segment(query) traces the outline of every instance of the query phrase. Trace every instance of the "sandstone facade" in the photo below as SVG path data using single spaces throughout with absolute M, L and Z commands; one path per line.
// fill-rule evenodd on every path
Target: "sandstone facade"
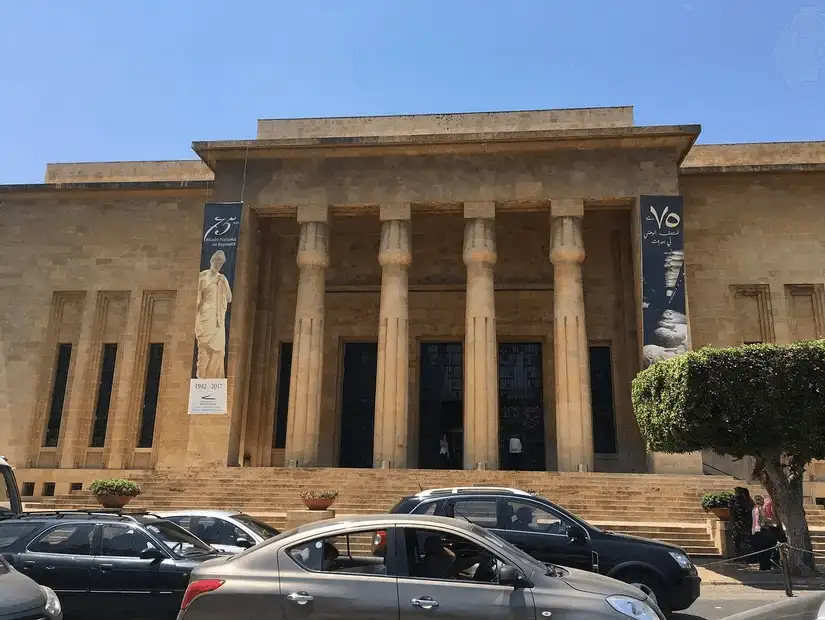
M 825 191 L 825 143 L 693 146 L 699 126 L 634 127 L 630 108 L 588 110 L 260 122 L 257 140 L 193 144 L 202 161 L 50 165 L 45 184 L 0 186 L 3 246 L 0 252 L 0 450 L 19 466 L 45 472 L 88 469 L 139 469 L 218 466 L 340 465 L 358 434 L 341 419 L 359 377 L 344 385 L 348 344 L 375 345 L 378 392 L 362 400 L 379 431 L 361 446 L 376 467 L 422 467 L 422 441 L 431 441 L 421 357 L 427 343 L 456 344 L 463 357 L 463 467 L 503 467 L 498 436 L 503 402 L 514 394 L 495 386 L 504 344 L 530 345 L 541 417 L 541 468 L 610 471 L 701 471 L 701 459 L 646 455 L 630 406 L 629 383 L 640 367 L 638 196 L 681 194 L 684 198 L 686 271 L 692 346 L 788 341 L 824 336 L 825 324 L 825 221 L 819 208 Z M 192 366 L 194 310 L 204 202 L 241 200 L 245 205 L 234 290 L 229 355 L 229 415 L 189 416 L 186 407 Z M 276 430 L 285 410 L 307 413 L 285 382 L 282 355 L 291 355 L 299 290 L 298 241 L 310 225 L 324 228 L 327 261 L 315 300 L 323 300 L 317 423 Z M 616 451 L 598 454 L 589 440 L 589 365 L 578 378 L 561 369 L 575 355 L 587 363 L 589 347 L 608 347 Z M 116 359 L 107 422 L 102 430 L 92 420 L 107 354 Z M 160 344 L 162 352 L 154 427 L 142 425 L 144 394 Z M 59 377 L 61 345 L 71 344 L 59 428 L 46 428 Z M 565 219 L 565 244 L 582 245 L 582 263 L 550 231 Z M 558 332 L 560 321 L 577 321 L 579 332 Z M 733 465 L 706 456 L 706 463 L 730 470 Z

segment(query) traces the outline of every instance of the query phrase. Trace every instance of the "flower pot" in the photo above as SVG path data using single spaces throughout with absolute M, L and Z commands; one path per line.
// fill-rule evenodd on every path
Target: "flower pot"
M 710 512 L 714 514 L 720 520 L 724 522 L 729 521 L 730 517 L 730 509 L 727 507 L 715 507 L 710 509 Z
M 122 508 L 132 500 L 132 496 L 106 495 L 95 496 L 97 500 L 104 508 L 113 509 L 118 509 Z
M 332 505 L 335 500 L 334 499 L 324 498 L 310 499 L 304 498 L 303 502 L 307 509 L 312 510 L 326 510 Z

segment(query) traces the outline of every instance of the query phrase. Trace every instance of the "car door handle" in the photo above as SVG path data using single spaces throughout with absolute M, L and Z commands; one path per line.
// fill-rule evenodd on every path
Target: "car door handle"
M 305 592 L 298 592 L 296 593 L 292 593 L 287 596 L 287 600 L 297 603 L 299 605 L 304 605 L 314 600 L 313 596 L 309 595 Z
M 54 566 L 47 566 L 49 565 L 42 567 L 47 571 L 51 571 L 55 570 L 56 567 Z
M 429 609 L 434 608 L 439 606 L 439 602 L 429 597 L 423 597 L 421 598 L 415 598 L 411 600 L 411 605 L 417 607 L 424 609 Z
M 25 561 L 22 563 L 22 567 L 24 570 L 28 570 L 35 567 L 35 565 L 36 565 L 34 561 Z
M 102 572 L 106 572 L 112 569 L 113 569 L 113 564 L 109 564 L 108 563 L 104 564 L 100 564 L 98 565 L 98 569 Z

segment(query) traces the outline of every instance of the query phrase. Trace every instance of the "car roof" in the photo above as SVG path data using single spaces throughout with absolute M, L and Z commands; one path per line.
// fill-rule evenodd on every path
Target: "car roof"
M 428 524 L 448 527 L 469 532 L 476 526 L 471 523 L 451 518 L 427 515 L 399 514 L 381 514 L 379 515 L 355 515 L 323 520 L 302 525 L 289 532 L 289 537 L 298 536 L 302 537 L 307 534 L 324 534 L 347 529 L 363 527 L 388 528 L 398 525 L 417 525 Z
M 452 495 L 476 494 L 481 495 L 511 495 L 532 497 L 532 494 L 519 489 L 506 487 L 495 487 L 472 486 L 468 487 L 439 488 L 423 490 L 411 497 L 419 499 Z
M 0 456 L 0 466 L 11 467 L 11 466 L 8 462 L 5 456 Z
M 193 510 L 181 509 L 183 510 L 163 511 L 156 513 L 157 515 L 162 517 L 192 515 L 193 516 L 199 516 L 220 517 L 229 518 L 242 513 L 240 510 L 224 510 L 202 509 L 191 509 Z

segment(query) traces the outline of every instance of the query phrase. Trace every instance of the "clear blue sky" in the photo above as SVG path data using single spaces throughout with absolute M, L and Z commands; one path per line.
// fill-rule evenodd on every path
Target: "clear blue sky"
M 634 105 L 638 124 L 702 123 L 702 142 L 825 140 L 825 0 L 324 0 L 176 0 L 94 1 L 0 0 L 0 183 L 40 182 L 47 162 L 193 158 L 192 140 L 254 138 L 256 118 L 389 114 Z

